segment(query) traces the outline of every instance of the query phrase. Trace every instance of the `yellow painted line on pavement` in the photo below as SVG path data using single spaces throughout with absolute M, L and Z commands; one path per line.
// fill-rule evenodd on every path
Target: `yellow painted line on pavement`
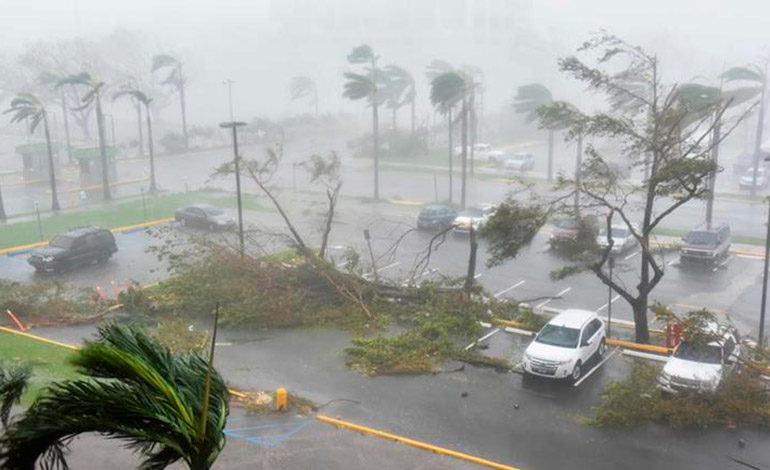
M 47 245 L 48 241 L 40 242 L 31 244 L 23 245 L 16 246 L 3 249 L 0 249 L 0 255 L 3 255 L 7 253 L 18 251 L 22 251 L 40 246 Z
M 78 346 L 60 342 L 37 335 L 18 331 L 5 327 L 0 326 L 0 331 L 16 335 L 37 341 L 56 346 L 65 348 L 76 351 L 80 349 Z M 242 392 L 228 388 L 228 393 L 239 398 L 247 398 L 247 395 Z
M 424 204 L 423 202 L 408 200 L 404 200 L 390 198 L 386 201 L 392 204 L 398 205 L 413 206 L 420 206 Z
M 673 348 L 637 343 L 629 341 L 613 339 L 609 338 L 605 340 L 607 345 L 612 345 L 630 349 L 635 349 L 663 354 L 668 355 L 673 351 Z
M 495 462 L 471 455 L 408 438 L 392 434 L 368 427 L 342 420 L 321 415 L 317 415 L 316 419 L 322 422 L 366 434 L 398 442 L 429 451 L 448 456 L 490 468 L 502 470 L 519 470 L 518 468 Z
M 60 347 L 63 347 L 72 350 L 78 350 L 79 348 L 73 345 L 60 342 L 32 334 L 18 331 L 5 327 L 0 327 L 0 331 L 38 341 Z

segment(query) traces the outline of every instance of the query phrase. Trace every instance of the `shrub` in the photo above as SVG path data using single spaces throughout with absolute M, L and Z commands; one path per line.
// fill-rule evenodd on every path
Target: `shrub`
M 89 303 L 88 299 L 84 292 L 67 292 L 60 283 L 48 281 L 26 284 L 0 279 L 0 311 L 5 317 L 5 311 L 10 310 L 25 324 L 29 323 L 50 322 L 59 320 L 66 321 L 95 312 L 95 307 Z

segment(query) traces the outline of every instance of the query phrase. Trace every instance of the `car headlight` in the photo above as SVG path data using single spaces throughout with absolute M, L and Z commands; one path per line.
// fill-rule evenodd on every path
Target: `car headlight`
M 42 259 L 43 262 L 50 262 L 54 261 L 55 258 L 52 256 L 43 256 Z
M 672 378 L 672 376 L 664 371 L 662 371 L 659 377 L 661 382 L 670 382 Z
M 558 361 L 554 361 L 557 365 L 562 366 L 570 364 L 573 360 L 574 359 L 566 359 L 568 360 Z

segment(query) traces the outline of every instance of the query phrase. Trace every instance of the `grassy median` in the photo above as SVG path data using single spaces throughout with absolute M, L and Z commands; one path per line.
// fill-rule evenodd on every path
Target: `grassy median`
M 163 194 L 156 196 L 126 200 L 115 201 L 92 206 L 87 206 L 81 209 L 64 211 L 58 214 L 46 214 L 42 219 L 40 228 L 36 220 L 26 220 L 22 222 L 12 222 L 5 224 L 0 232 L 0 248 L 4 248 L 33 243 L 48 239 L 71 228 L 84 225 L 97 225 L 108 228 L 131 225 L 162 218 L 173 217 L 175 209 L 190 204 L 203 203 L 225 208 L 234 208 L 238 204 L 233 194 L 217 191 L 201 190 L 183 193 Z M 262 210 L 263 208 L 258 197 L 252 194 L 243 194 L 243 207 L 247 210 Z
M 27 366 L 31 368 L 32 374 L 28 388 L 22 398 L 21 404 L 26 407 L 37 397 L 42 388 L 57 380 L 76 378 L 78 374 L 75 369 L 68 361 L 74 351 L 61 347 L 26 338 L 9 333 L 0 331 L 0 363 L 9 366 Z

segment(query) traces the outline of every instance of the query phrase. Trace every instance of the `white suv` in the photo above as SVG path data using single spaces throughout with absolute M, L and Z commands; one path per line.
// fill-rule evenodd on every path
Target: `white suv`
M 538 333 L 533 341 L 527 348 L 524 355 L 523 366 L 525 373 L 552 378 L 570 378 L 576 382 L 582 375 L 582 367 L 595 355 L 602 357 L 606 349 L 606 335 L 603 321 L 599 318 L 595 312 L 575 309 L 567 309 L 549 321 Z
M 664 367 L 658 379 L 658 386 L 667 393 L 676 394 L 682 392 L 703 392 L 710 393 L 716 391 L 724 376 L 735 368 L 742 354 L 742 350 L 734 329 L 714 324 L 707 325 L 707 332 L 713 335 L 714 340 L 704 344 L 694 344 L 684 340 L 678 345 L 673 354 Z

